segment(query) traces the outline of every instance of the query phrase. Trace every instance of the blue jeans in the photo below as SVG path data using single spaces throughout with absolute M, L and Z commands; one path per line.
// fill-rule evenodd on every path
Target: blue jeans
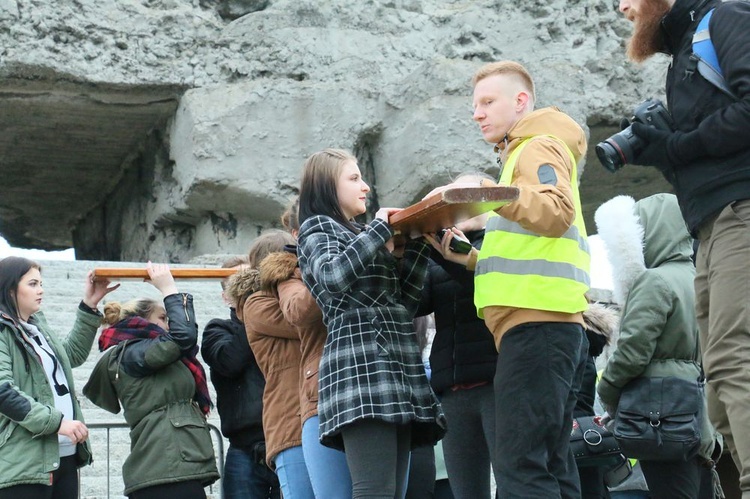
M 264 464 L 254 462 L 252 451 L 230 446 L 226 456 L 222 486 L 225 499 L 280 499 L 279 481 L 275 474 Z
M 285 449 L 275 456 L 274 463 L 284 499 L 315 499 L 315 497 L 308 473 L 303 453 L 302 445 Z
M 319 417 L 316 415 L 309 418 L 304 422 L 302 430 L 302 448 L 309 475 L 316 497 L 330 499 L 352 499 L 352 486 L 351 477 L 344 452 L 323 446 L 319 439 Z

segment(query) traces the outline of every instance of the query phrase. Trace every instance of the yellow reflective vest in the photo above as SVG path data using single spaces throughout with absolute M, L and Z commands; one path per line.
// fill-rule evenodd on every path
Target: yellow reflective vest
M 559 138 L 549 135 L 564 146 L 572 162 L 571 184 L 575 209 L 575 219 L 570 228 L 560 237 L 544 237 L 527 230 L 518 224 L 493 213 L 488 220 L 483 243 L 478 258 L 475 271 L 475 304 L 481 318 L 483 307 L 498 306 L 568 313 L 582 312 L 588 307 L 585 295 L 590 286 L 589 268 L 590 256 L 579 196 L 576 161 L 570 149 Z M 511 154 L 500 175 L 500 184 L 511 185 L 514 169 L 521 151 L 535 136 L 524 140 Z

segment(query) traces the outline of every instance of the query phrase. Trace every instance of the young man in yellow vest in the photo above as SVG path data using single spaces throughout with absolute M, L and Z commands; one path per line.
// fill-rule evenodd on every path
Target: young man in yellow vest
M 519 187 L 519 199 L 498 209 L 488 220 L 482 250 L 463 255 L 449 251 L 451 233 L 446 234 L 439 245 L 431 236 L 433 244 L 449 260 L 464 264 L 475 273 L 475 305 L 494 337 L 499 354 L 495 380 L 496 428 L 496 454 L 498 462 L 498 496 L 504 498 L 575 498 L 581 495 L 578 473 L 569 444 L 573 410 L 580 385 L 588 345 L 584 333 L 582 312 L 588 307 L 584 295 L 589 288 L 589 254 L 578 191 L 577 164 L 586 152 L 586 140 L 582 128 L 567 115 L 552 107 L 534 111 L 535 94 L 533 80 L 522 65 L 509 60 L 485 65 L 474 75 L 473 119 L 479 124 L 484 139 L 494 145 L 503 166 L 499 183 Z

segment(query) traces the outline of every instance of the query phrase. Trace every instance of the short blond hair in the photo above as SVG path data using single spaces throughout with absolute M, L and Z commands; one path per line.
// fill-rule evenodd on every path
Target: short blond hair
M 532 103 L 536 101 L 535 87 L 534 82 L 530 74 L 523 65 L 517 62 L 508 60 L 506 61 L 501 61 L 485 64 L 476 71 L 472 79 L 472 86 L 476 86 L 478 82 L 488 77 L 496 75 L 513 76 L 523 86 L 525 90 L 529 92 Z

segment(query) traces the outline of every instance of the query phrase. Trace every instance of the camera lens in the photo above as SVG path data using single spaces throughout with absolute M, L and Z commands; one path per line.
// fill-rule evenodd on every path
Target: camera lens
M 606 141 L 596 144 L 595 151 L 601 163 L 605 168 L 614 173 L 623 166 L 624 162 L 622 161 L 621 156 L 615 148 L 615 147 Z
M 643 140 L 633 134 L 632 127 L 628 126 L 627 128 L 613 135 L 604 141 L 597 144 L 595 150 L 600 161 L 604 167 L 613 172 L 615 172 L 627 163 L 632 160 L 642 151 L 645 144 Z

